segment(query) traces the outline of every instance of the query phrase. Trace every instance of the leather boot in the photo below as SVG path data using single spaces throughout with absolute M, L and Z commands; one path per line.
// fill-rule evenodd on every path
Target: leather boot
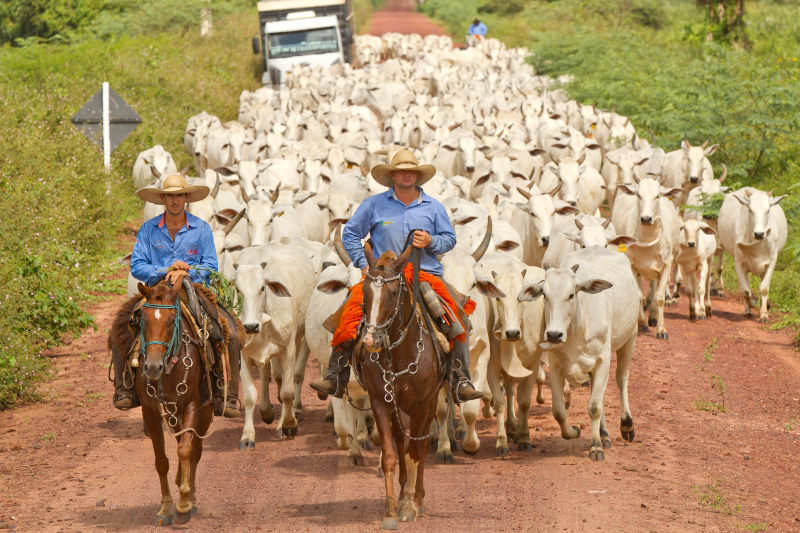
M 112 400 L 114 407 L 120 410 L 127 410 L 140 406 L 135 390 L 133 381 L 134 377 L 132 372 L 126 375 L 125 372 L 126 363 L 125 356 L 128 354 L 117 354 L 119 353 L 112 353 L 112 362 L 114 374 L 113 379 L 115 390 Z
M 468 364 L 469 358 L 469 341 L 462 342 L 454 341 L 454 346 L 450 353 L 452 358 L 453 373 L 452 392 L 455 403 L 459 404 L 471 400 L 480 399 L 484 397 L 483 393 L 475 389 L 470 380 Z
M 239 396 L 238 398 L 239 384 L 240 358 L 238 354 L 234 355 L 229 352 L 229 366 L 230 372 L 227 391 L 227 395 L 225 407 L 222 415 L 227 418 L 236 418 L 241 416 L 241 411 L 239 405 Z
M 351 359 L 354 344 L 349 342 L 336 347 L 332 351 L 329 361 L 328 373 L 324 379 L 320 379 L 310 383 L 311 388 L 315 390 L 321 400 L 325 400 L 329 394 L 339 399 L 343 397 L 345 389 L 350 377 L 350 357 Z

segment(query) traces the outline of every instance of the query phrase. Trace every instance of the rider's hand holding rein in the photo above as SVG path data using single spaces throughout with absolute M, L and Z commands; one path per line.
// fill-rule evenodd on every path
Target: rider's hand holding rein
M 166 277 L 167 282 L 172 286 L 181 285 L 183 278 L 189 274 L 189 265 L 183 261 L 178 260 L 173 263 L 171 267 L 169 267 Z
M 412 245 L 417 248 L 427 248 L 431 244 L 432 240 L 432 236 L 427 232 L 423 230 L 415 230 L 413 236 Z

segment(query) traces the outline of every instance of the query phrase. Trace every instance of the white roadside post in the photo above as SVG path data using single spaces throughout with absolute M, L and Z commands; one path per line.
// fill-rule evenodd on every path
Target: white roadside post
M 102 124 L 103 146 L 103 150 L 104 166 L 107 172 L 111 169 L 110 157 L 111 153 L 110 128 L 109 105 L 109 82 L 103 82 L 102 87 Z

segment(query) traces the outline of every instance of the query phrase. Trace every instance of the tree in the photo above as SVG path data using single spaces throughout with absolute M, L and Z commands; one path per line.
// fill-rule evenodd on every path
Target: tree
M 717 40 L 727 42 L 737 42 L 745 46 L 749 45 L 745 32 L 744 22 L 745 6 L 745 0 L 696 0 L 703 7 L 706 13 L 707 20 L 711 28 L 706 38 L 708 40 Z

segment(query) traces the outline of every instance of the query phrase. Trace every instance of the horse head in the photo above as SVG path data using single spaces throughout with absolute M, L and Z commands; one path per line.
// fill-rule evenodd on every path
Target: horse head
M 365 253 L 369 266 L 363 286 L 364 299 L 363 304 L 366 333 L 363 339 L 364 345 L 367 350 L 374 353 L 381 351 L 382 347 L 388 347 L 393 323 L 404 305 L 403 290 L 405 283 L 403 271 L 411 253 L 412 247 L 408 246 L 398 258 L 392 251 L 386 251 L 377 259 L 373 256 L 370 244 L 365 244 Z
M 152 380 L 159 379 L 165 367 L 165 361 L 169 355 L 177 353 L 179 340 L 180 303 L 178 299 L 180 286 L 172 287 L 163 281 L 154 287 L 149 287 L 141 283 L 138 284 L 139 290 L 146 300 L 142 307 L 141 313 L 140 336 L 140 350 L 144 358 L 144 376 Z

